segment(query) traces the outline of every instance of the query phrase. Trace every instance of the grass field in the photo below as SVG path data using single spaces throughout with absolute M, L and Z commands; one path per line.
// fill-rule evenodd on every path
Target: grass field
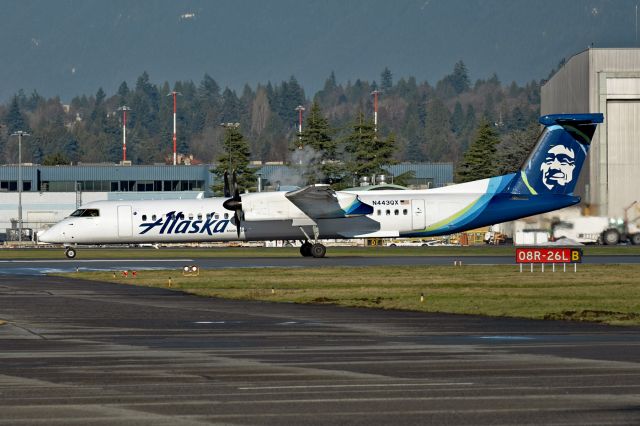
M 152 286 L 168 288 L 171 276 L 171 288 L 203 296 L 283 302 L 308 303 L 329 303 L 338 305 L 373 308 L 452 313 L 601 322 L 618 325 L 640 325 L 640 265 L 579 265 L 577 273 L 567 272 L 520 272 L 513 266 L 463 266 L 353 267 L 293 268 L 255 268 L 202 271 L 199 277 L 183 277 L 181 271 L 141 271 L 136 278 L 113 277 L 113 273 L 80 272 L 66 275 L 72 277 L 134 285 Z
M 241 257 L 284 257 L 299 256 L 299 248 L 230 247 L 203 248 L 177 247 L 156 249 L 152 248 L 85 248 L 79 247 L 77 259 L 121 259 L 156 258 L 160 259 L 179 258 Z M 328 247 L 326 255 L 331 257 L 348 256 L 472 256 L 514 256 L 515 250 L 514 246 L 471 246 L 469 247 Z M 5 248 L 0 250 L 0 259 L 65 259 L 64 250 L 60 248 Z M 640 246 L 587 246 L 583 248 L 585 255 L 640 255 Z

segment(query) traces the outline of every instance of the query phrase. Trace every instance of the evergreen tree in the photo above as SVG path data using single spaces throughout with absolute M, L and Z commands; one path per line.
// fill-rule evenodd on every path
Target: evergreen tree
M 427 108 L 425 130 L 425 138 L 426 142 L 425 149 L 426 158 L 432 161 L 454 161 L 457 159 L 459 148 L 451 131 L 451 126 L 450 122 L 451 118 L 449 111 L 440 99 L 436 98 L 428 103 Z
M 340 164 L 337 160 L 337 143 L 331 138 L 331 130 L 327 118 L 325 118 L 318 103 L 314 102 L 311 107 L 309 112 L 306 117 L 304 129 L 301 135 L 301 142 L 303 146 L 311 148 L 317 152 L 319 164 L 310 165 L 308 180 L 313 183 L 317 183 L 321 179 L 326 180 L 337 181 L 341 176 L 341 169 Z
M 102 104 L 106 97 L 106 95 L 102 87 L 100 87 L 97 92 L 95 98 L 95 106 L 96 108 Z
M 369 176 L 386 172 L 382 166 L 392 164 L 395 147 L 395 137 L 392 133 L 385 139 L 377 138 L 375 134 L 373 121 L 365 119 L 364 114 L 359 112 L 357 118 L 352 127 L 352 132 L 346 137 L 346 151 L 352 155 L 347 165 L 349 171 L 359 177 L 364 176 Z
M 241 117 L 241 112 L 240 101 L 237 96 L 235 92 L 228 88 L 225 88 L 222 97 L 222 103 L 220 117 L 220 121 L 224 123 L 231 122 L 239 122 Z
M 451 82 L 453 87 L 457 94 L 459 94 L 469 90 L 470 86 L 470 82 L 467 69 L 463 61 L 459 60 L 454 66 L 453 74 L 451 76 Z
M 492 125 L 484 120 L 480 125 L 475 139 L 465 154 L 463 160 L 459 166 L 457 172 L 458 182 L 467 182 L 491 177 L 496 174 L 497 168 L 496 147 L 500 142 L 497 134 Z
M 224 172 L 228 170 L 229 176 L 235 171 L 237 178 L 238 187 L 241 192 L 255 188 L 256 184 L 255 170 L 249 167 L 250 157 L 249 145 L 237 126 L 231 125 L 225 127 L 223 139 L 223 151 L 217 159 L 216 168 L 212 171 L 217 178 L 216 183 L 212 189 L 218 194 L 222 194 L 224 186 Z
M 126 102 L 127 97 L 128 98 L 130 91 L 126 81 L 123 81 L 120 85 L 118 89 L 117 93 L 119 97 L 119 101 L 122 103 Z
M 220 95 L 220 88 L 216 81 L 212 77 L 207 74 L 205 74 L 201 83 L 198 89 L 198 94 L 208 108 L 218 108 L 221 102 Z
M 8 134 L 10 135 L 17 131 L 29 131 L 30 129 L 27 123 L 27 120 L 22 112 L 18 102 L 18 96 L 13 96 L 11 103 L 5 117 L 5 121 L 8 129 Z
M 385 67 L 381 74 L 380 85 L 381 90 L 384 91 L 389 91 L 393 86 L 393 81 L 392 74 L 388 67 Z
M 454 133 L 458 134 L 464 129 L 465 125 L 465 118 L 462 106 L 459 101 L 456 101 L 453 113 L 451 117 L 451 129 Z
M 539 126 L 536 122 L 532 122 L 527 128 L 515 130 L 508 134 L 506 136 L 498 146 L 497 174 L 502 175 L 517 172 L 525 162 L 534 147 L 540 132 Z
M 65 165 L 69 164 L 69 160 L 61 153 L 60 152 L 56 152 L 56 153 L 46 156 L 42 161 L 42 165 L 47 166 L 61 165 Z

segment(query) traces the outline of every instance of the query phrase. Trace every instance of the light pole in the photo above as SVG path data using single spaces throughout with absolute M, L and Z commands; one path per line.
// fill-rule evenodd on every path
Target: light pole
M 299 149 L 302 149 L 302 116 L 305 109 L 301 104 L 294 109 L 299 113 L 298 133 L 299 135 Z
M 176 91 L 171 91 L 167 96 L 173 96 L 173 139 L 172 137 L 173 143 L 173 165 L 175 166 L 177 163 L 177 99 L 177 95 L 182 95 L 181 93 Z
M 30 134 L 26 132 L 22 131 L 17 131 L 12 134 L 12 136 L 18 136 L 19 151 L 18 154 L 18 193 L 19 197 L 18 202 L 18 233 L 19 231 L 18 240 L 20 242 L 22 242 L 22 231 L 23 227 L 22 214 L 22 189 L 23 185 L 22 178 L 22 165 L 21 146 L 22 136 L 30 136 Z
M 383 92 L 377 90 L 375 90 L 370 93 L 374 96 L 374 132 L 377 138 L 377 133 L 378 113 L 378 95 Z
M 129 111 L 132 109 L 124 105 L 117 109 L 122 110 L 123 114 L 123 164 L 126 160 L 126 121 L 127 111 Z

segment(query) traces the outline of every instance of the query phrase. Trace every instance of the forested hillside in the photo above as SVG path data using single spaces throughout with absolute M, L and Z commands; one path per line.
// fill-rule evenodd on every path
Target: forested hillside
M 503 142 L 504 148 L 518 149 L 518 134 L 537 121 L 539 109 L 539 82 L 533 81 L 523 86 L 501 82 L 496 74 L 471 83 L 465 64 L 460 60 L 449 75 L 432 85 L 425 81 L 419 82 L 413 77 L 395 79 L 392 70 L 384 69 L 376 81 L 361 80 L 342 82 L 331 72 L 321 90 L 314 94 L 306 94 L 294 76 L 283 82 L 246 86 L 240 93 L 223 87 L 211 76 L 205 74 L 201 81 L 182 81 L 158 84 L 145 72 L 133 83 L 123 82 L 116 93 L 105 93 L 101 88 L 94 94 L 77 95 L 67 107 L 57 98 L 44 98 L 36 93 L 27 94 L 20 91 L 6 105 L 0 106 L 1 127 L 0 132 L 1 162 L 14 164 L 17 159 L 17 141 L 9 135 L 18 129 L 28 131 L 32 135 L 24 140 L 23 158 L 34 163 L 83 162 L 116 162 L 121 159 L 122 117 L 118 108 L 125 105 L 131 108 L 127 120 L 127 157 L 135 164 L 149 164 L 167 161 L 172 149 L 172 102 L 169 93 L 173 90 L 182 93 L 178 98 L 178 153 L 191 154 L 201 162 L 212 162 L 220 155 L 223 130 L 221 123 L 240 122 L 239 130 L 249 142 L 252 159 L 266 161 L 289 161 L 291 149 L 297 145 L 297 105 L 305 105 L 307 117 L 313 101 L 317 102 L 322 116 L 328 120 L 329 136 L 334 143 L 338 158 L 348 157 L 344 144 L 361 112 L 367 120 L 373 116 L 373 90 L 380 90 L 378 135 L 385 138 L 392 135 L 394 140 L 393 157 L 398 161 L 450 161 L 459 164 L 481 122 L 489 123 Z

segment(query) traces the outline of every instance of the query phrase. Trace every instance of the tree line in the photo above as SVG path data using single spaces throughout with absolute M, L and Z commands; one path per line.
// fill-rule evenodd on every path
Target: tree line
M 131 108 L 127 117 L 127 157 L 135 164 L 165 163 L 171 157 L 173 104 L 169 92 L 178 91 L 178 152 L 192 155 L 203 163 L 224 161 L 230 129 L 220 123 L 238 123 L 234 131 L 241 135 L 251 160 L 292 162 L 294 156 L 309 148 L 313 150 L 315 168 L 307 172 L 309 180 L 338 180 L 346 174 L 367 175 L 386 164 L 397 162 L 453 162 L 456 166 L 459 181 L 479 176 L 469 164 L 483 158 L 493 172 L 517 166 L 530 147 L 539 113 L 540 82 L 533 81 L 521 86 L 516 83 L 502 84 L 497 75 L 471 82 L 466 65 L 460 60 L 450 73 L 433 85 L 412 77 L 396 79 L 387 67 L 381 72 L 379 81 L 360 80 L 339 82 L 332 71 L 321 89 L 309 98 L 294 76 L 277 84 L 245 85 L 240 92 L 223 87 L 206 73 L 200 82 L 178 81 L 173 84 L 154 84 L 146 71 L 139 76 L 132 87 L 124 81 L 115 93 L 109 95 L 100 87 L 95 94 L 75 96 L 68 105 L 63 105 L 58 97 L 45 98 L 34 92 L 28 95 L 22 90 L 0 108 L 0 162 L 15 163 L 17 158 L 17 142 L 9 135 L 18 130 L 27 131 L 32 135 L 24 141 L 24 160 L 44 164 L 114 162 L 121 160 L 122 115 L 118 108 L 125 105 Z M 492 148 L 471 154 L 469 148 L 480 136 L 481 131 L 489 131 Z M 372 122 L 374 89 L 380 92 L 377 133 Z M 306 108 L 302 135 L 297 131 L 299 104 Z M 508 158 L 508 168 L 501 162 Z

